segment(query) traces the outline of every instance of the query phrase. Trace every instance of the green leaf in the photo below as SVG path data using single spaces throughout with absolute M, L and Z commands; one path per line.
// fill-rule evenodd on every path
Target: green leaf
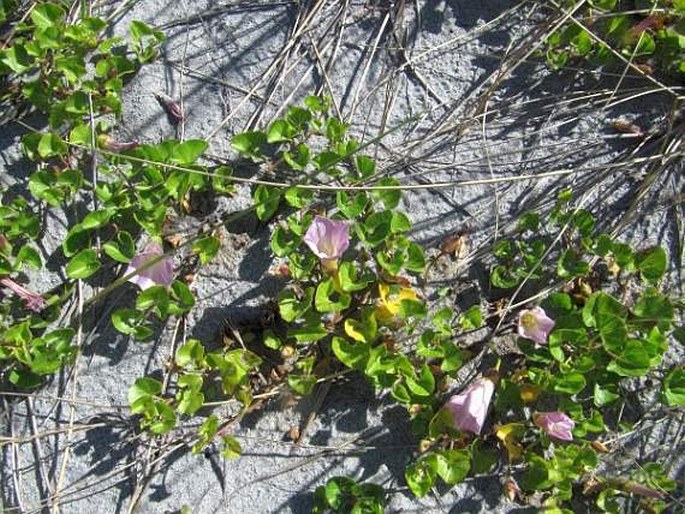
M 553 485 L 550 479 L 550 471 L 548 467 L 552 467 L 552 464 L 548 464 L 543 458 L 531 452 L 526 454 L 527 468 L 519 483 L 522 489 L 528 491 L 535 491 L 547 489 Z
M 87 214 L 83 219 L 80 224 L 83 230 L 88 230 L 97 229 L 102 227 L 107 224 L 113 215 L 113 211 L 109 209 L 91 212 Z
M 377 322 L 372 308 L 368 307 L 362 311 L 361 320 L 350 318 L 346 319 L 344 323 L 344 331 L 350 338 L 356 341 L 369 344 L 374 342 L 377 336 Z
M 171 284 L 170 295 L 169 314 L 177 315 L 185 314 L 193 308 L 195 304 L 195 298 L 188 285 L 181 281 L 176 280 Z
M 30 192 L 32 193 L 34 197 L 45 202 L 54 207 L 58 207 L 64 199 L 64 195 L 62 191 L 56 187 L 54 177 L 51 173 L 43 171 L 39 171 L 32 174 L 29 178 L 28 184 Z
M 345 191 L 339 191 L 336 195 L 336 202 L 337 206 L 340 210 L 347 218 L 352 220 L 359 216 L 365 209 L 368 203 L 368 195 L 364 192 L 360 192 L 353 195 Z
M 186 165 L 192 164 L 204 153 L 208 146 L 208 142 L 204 140 L 194 139 L 175 144 L 172 148 L 170 157 L 171 161 L 179 164 Z
M 516 254 L 516 250 L 514 245 L 512 241 L 508 240 L 499 240 L 493 245 L 492 254 L 497 258 L 504 261 L 511 260 Z
M 132 336 L 139 340 L 144 340 L 151 336 L 154 333 L 152 329 L 144 325 L 144 314 L 135 309 L 119 309 L 112 314 L 111 319 L 112 323 L 116 330 L 124 334 Z
M 535 212 L 527 212 L 523 213 L 519 219 L 517 226 L 518 231 L 523 232 L 529 231 L 535 233 L 537 232 L 540 224 L 540 215 Z
M 243 449 L 237 439 L 232 436 L 222 435 L 221 438 L 223 444 L 223 448 L 220 453 L 222 457 L 229 459 L 234 459 L 239 457 L 243 454 Z
M 570 295 L 566 293 L 553 293 L 548 296 L 546 300 L 554 311 L 560 312 L 567 312 L 573 310 L 573 301 Z
M 613 243 L 611 237 L 605 234 L 601 234 L 601 235 L 597 237 L 595 241 L 592 249 L 595 254 L 602 257 L 606 256 L 610 252 L 612 248 Z
M 614 243 L 612 246 L 612 252 L 617 264 L 626 271 L 630 272 L 634 265 L 634 261 L 635 257 L 631 247 L 629 245 L 622 243 Z
M 422 247 L 418 244 L 411 242 L 407 249 L 407 259 L 404 265 L 405 269 L 417 273 L 421 273 L 425 270 L 426 262 L 425 255 Z
M 37 250 L 32 247 L 28 245 L 23 245 L 17 254 L 16 259 L 16 265 L 25 264 L 32 268 L 37 270 L 42 268 L 42 260 Z
M 198 411 L 203 406 L 205 398 L 203 393 L 192 389 L 188 389 L 180 392 L 180 400 L 178 404 L 177 409 L 179 412 L 187 415 L 191 415 Z
M 379 251 L 376 255 L 376 259 L 379 265 L 391 276 L 397 275 L 401 270 L 405 261 L 406 253 L 400 249 L 391 248 L 393 249 L 387 249 L 383 251 Z
M 288 329 L 288 337 L 293 337 L 300 344 L 309 343 L 320 340 L 328 334 L 328 333 L 321 320 L 320 316 L 316 315 L 308 316 L 302 326 Z
M 270 330 L 265 330 L 263 336 L 263 341 L 265 346 L 273 350 L 279 350 L 282 346 L 282 342 L 278 336 L 274 332 Z
M 677 368 L 670 371 L 665 378 L 663 382 L 663 396 L 666 403 L 670 406 L 681 406 L 685 405 L 685 370 L 681 368 Z
M 633 308 L 633 312 L 637 319 L 631 319 L 630 323 L 639 327 L 643 330 L 656 326 L 665 332 L 670 329 L 675 315 L 674 307 L 667 297 L 654 290 L 647 290 L 636 303 Z
M 283 257 L 297 250 L 302 240 L 301 236 L 300 238 L 290 230 L 279 225 L 274 228 L 270 243 L 270 245 L 272 250 L 277 257 Z
M 9 372 L 8 381 L 21 389 L 28 389 L 36 387 L 41 384 L 41 380 L 40 376 L 28 370 L 15 368 Z
M 122 230 L 117 233 L 117 241 L 109 241 L 103 245 L 103 250 L 109 257 L 118 262 L 126 264 L 131 261 L 135 253 L 135 245 L 131 235 L 127 232 Z
M 152 433 L 160 435 L 167 433 L 175 427 L 176 423 L 176 415 L 172 408 L 164 402 L 159 401 L 154 403 L 155 413 L 154 420 L 149 424 L 149 428 Z
M 363 240 L 368 244 L 372 246 L 376 246 L 383 242 L 390 234 L 390 225 L 392 218 L 392 212 L 388 210 L 380 212 L 374 213 L 367 217 L 363 224 L 358 225 L 361 229 L 361 235 Z
M 628 338 L 628 333 L 625 321 L 625 316 L 622 305 L 612 297 L 604 293 L 597 293 L 594 299 L 594 320 L 604 347 L 607 352 L 611 354 L 617 354 L 621 352 Z
M 341 156 L 335 152 L 328 150 L 324 150 L 313 159 L 313 164 L 316 169 L 332 176 L 336 176 L 339 175 L 339 169 L 334 167 L 342 161 Z
M 76 224 L 72 226 L 62 244 L 62 249 L 65 256 L 70 257 L 86 247 L 90 246 L 90 236 L 88 232 L 84 230 L 80 224 Z
M 364 179 L 370 177 L 374 175 L 376 171 L 376 162 L 372 158 L 365 155 L 357 155 L 355 160 L 356 164 L 356 168 L 360 178 Z
M 317 379 L 315 376 L 309 375 L 305 375 L 290 373 L 287 377 L 288 385 L 296 394 L 304 396 L 311 394 L 315 385 L 316 385 Z
M 234 136 L 231 142 L 231 146 L 240 153 L 250 157 L 259 157 L 262 153 L 262 148 L 267 142 L 267 137 L 265 133 L 260 131 L 254 131 L 250 132 L 245 132 Z
M 644 376 L 649 371 L 650 365 L 650 358 L 641 341 L 629 340 L 625 345 L 620 354 L 608 364 L 607 371 L 613 372 L 621 376 L 632 377 Z
M 336 290 L 335 285 L 332 279 L 328 278 L 322 282 L 317 286 L 314 300 L 316 309 L 319 313 L 340 312 L 348 308 L 351 302 L 351 297 L 349 294 L 342 292 Z
M 282 191 L 276 188 L 272 188 L 262 185 L 258 185 L 255 189 L 253 196 L 257 216 L 260 221 L 267 221 L 275 214 L 279 207 Z
M 555 376 L 553 380 L 553 388 L 555 392 L 573 395 L 578 393 L 584 389 L 586 385 L 586 379 L 581 373 L 573 372 L 568 373 Z
M 202 368 L 205 363 L 205 352 L 204 347 L 199 340 L 193 339 L 189 339 L 186 343 L 177 350 L 175 357 L 175 361 L 177 365 L 183 368 L 191 367 L 198 368 Z
M 280 315 L 286 323 L 291 323 L 297 319 L 300 318 L 311 308 L 314 295 L 314 287 L 309 287 L 304 290 L 304 294 L 300 297 L 291 289 L 286 289 L 280 292 L 278 300 L 279 310 Z
M 493 286 L 497 288 L 506 289 L 513 288 L 520 282 L 519 278 L 513 275 L 509 267 L 502 265 L 496 265 L 491 269 L 490 280 Z
M 211 443 L 219 429 L 219 420 L 217 416 L 211 415 L 206 419 L 198 430 L 199 441 L 192 446 L 192 454 L 198 454 Z
M 594 45 L 594 41 L 587 31 L 581 30 L 573 39 L 572 37 L 571 43 L 575 50 L 578 55 L 584 56 L 591 52 Z
M 24 47 L 20 43 L 16 43 L 5 50 L 0 51 L 0 61 L 18 75 L 21 75 L 30 70 L 33 64 L 33 60 L 29 56 Z
M 657 246 L 641 252 L 640 252 L 635 255 L 635 264 L 644 279 L 650 283 L 656 283 L 662 278 L 667 268 L 667 258 L 665 250 L 661 246 Z
M 452 336 L 453 334 L 452 322 L 454 315 L 454 311 L 449 307 L 445 307 L 432 314 L 432 321 L 433 325 L 440 334 L 447 336 Z M 432 341 L 436 334 L 430 329 L 424 333 L 423 337 L 427 337 Z
M 579 313 L 573 312 L 568 314 L 564 314 L 556 318 L 554 329 L 549 338 L 550 346 L 560 346 L 566 343 L 570 344 L 575 347 L 581 346 L 586 344 L 588 340 L 587 330 Z
M 212 187 L 215 192 L 221 194 L 230 194 L 234 193 L 235 189 L 233 182 L 230 178 L 233 174 L 233 170 L 226 166 L 219 166 L 213 170 L 211 181 Z
M 442 450 L 437 454 L 437 465 L 436 469 L 437 473 L 447 485 L 454 485 L 464 480 L 467 476 L 471 467 L 470 453 L 466 450 Z
M 405 473 L 405 478 L 409 487 L 414 494 L 420 498 L 426 495 L 433 485 L 437 477 L 437 468 L 438 466 L 436 454 L 428 454 L 414 464 L 407 467 Z
M 411 392 L 414 395 L 418 397 L 429 397 L 434 392 L 435 386 L 435 379 L 428 365 L 424 363 L 419 373 L 413 374 L 405 377 L 407 387 Z
M 614 384 L 610 384 L 602 385 L 595 383 L 594 387 L 593 400 L 595 407 L 601 408 L 613 403 L 616 399 L 620 398 L 620 394 L 617 393 L 618 387 Z
M 440 366 L 441 370 L 446 373 L 450 373 L 459 370 L 463 365 L 465 356 L 468 356 L 467 352 L 460 350 L 455 344 L 450 341 L 445 341 L 440 345 L 443 351 L 444 357 Z
M 568 248 L 562 255 L 558 261 L 557 270 L 557 274 L 562 278 L 568 279 L 570 278 L 587 275 L 590 270 L 589 264 L 577 256 L 575 252 Z
M 482 474 L 490 472 L 498 461 L 498 453 L 495 449 L 485 448 L 483 442 L 479 440 L 473 442 L 471 453 L 472 460 L 471 464 L 471 468 L 474 475 Z
M 61 72 L 67 80 L 70 83 L 75 85 L 83 78 L 87 71 L 84 61 L 81 57 L 69 56 L 70 57 L 62 56 L 55 58 L 55 69 Z M 87 95 L 84 95 L 86 99 L 86 105 L 81 104 L 81 108 L 77 111 L 85 115 L 88 111 Z M 70 109 L 72 99 L 76 101 L 74 96 L 72 96 L 65 105 L 66 112 L 76 112 Z
M 392 187 L 392 189 L 382 190 L 373 190 L 374 197 L 383 202 L 385 209 L 390 210 L 395 209 L 399 203 L 402 193 L 399 181 L 393 178 L 385 177 L 378 181 L 376 185 L 381 186 Z
M 51 27 L 62 22 L 64 18 L 65 14 L 64 10 L 58 5 L 51 3 L 46 3 L 36 6 L 31 12 L 31 19 L 36 26 L 43 29 Z
M 92 249 L 87 249 L 79 252 L 67 263 L 66 268 L 67 276 L 72 279 L 84 279 L 89 277 L 93 274 L 98 271 L 101 265 L 96 251 Z
M 331 346 L 334 353 L 338 360 L 346 366 L 350 368 L 361 370 L 365 369 L 369 356 L 369 347 L 367 344 L 359 343 L 352 343 L 340 337 L 333 337 Z
M 140 292 L 136 300 L 136 308 L 140 311 L 152 310 L 152 311 L 157 312 L 160 317 L 167 317 L 169 306 L 169 295 L 166 287 L 157 285 L 148 288 Z
M 411 228 L 411 223 L 409 219 L 406 215 L 402 213 L 397 211 L 393 211 L 391 220 L 390 229 L 393 234 L 408 232 Z
M 572 220 L 573 225 L 577 228 L 582 237 L 586 237 L 590 236 L 594 230 L 595 224 L 595 217 L 590 213 L 586 210 L 582 209 L 578 209 L 574 214 Z
M 649 55 L 653 54 L 656 48 L 656 43 L 653 36 L 649 32 L 645 31 L 641 33 L 634 52 L 634 56 L 642 56 Z
M 147 62 L 155 58 L 158 53 L 157 49 L 159 45 L 164 39 L 164 35 L 161 31 L 156 30 L 144 23 L 139 21 L 132 21 L 129 30 L 131 36 L 133 49 L 137 55 L 138 61 L 142 63 Z
M 37 152 L 40 157 L 44 159 L 55 156 L 63 156 L 68 152 L 68 148 L 65 142 L 56 134 L 51 132 L 42 134 L 38 143 Z
M 463 330 L 473 330 L 479 328 L 482 324 L 482 313 L 481 309 L 479 305 L 474 305 L 465 312 L 460 315 L 459 320 L 460 325 Z
M 330 100 L 318 96 L 312 95 L 308 95 L 304 101 L 304 105 L 309 109 L 314 112 L 327 112 L 330 107 Z
M 221 241 L 218 237 L 210 236 L 206 236 L 195 241 L 192 246 L 192 251 L 199 256 L 201 264 L 205 265 L 211 261 L 216 255 L 220 249 L 221 245 Z
M 297 134 L 297 130 L 291 123 L 284 119 L 279 119 L 272 122 L 267 131 L 267 142 L 271 144 L 289 141 Z
M 370 283 L 374 280 L 374 276 L 370 273 L 365 273 L 360 276 L 358 271 L 354 263 L 348 261 L 344 261 L 339 265 L 338 274 L 338 279 L 342 290 L 347 293 L 361 291 L 367 288 Z
M 294 208 L 299 209 L 304 208 L 311 204 L 314 196 L 313 190 L 304 189 L 293 186 L 285 190 L 285 199 L 288 205 Z
M 288 109 L 285 119 L 286 118 L 289 123 L 298 130 L 305 130 L 312 119 L 312 113 L 307 109 L 297 106 L 293 106 Z
M 334 117 L 329 117 L 326 122 L 326 136 L 331 143 L 336 143 L 341 142 L 344 137 L 348 127 L 348 125 L 340 120 Z
M 283 152 L 283 158 L 287 165 L 291 167 L 293 170 L 300 171 L 304 171 L 306 167 L 309 163 L 311 158 L 309 147 L 303 143 L 299 143 L 290 151 Z
M 132 405 L 142 398 L 146 397 L 159 395 L 162 390 L 162 383 L 154 378 L 148 377 L 143 377 L 137 379 L 128 391 L 128 399 L 129 405 Z

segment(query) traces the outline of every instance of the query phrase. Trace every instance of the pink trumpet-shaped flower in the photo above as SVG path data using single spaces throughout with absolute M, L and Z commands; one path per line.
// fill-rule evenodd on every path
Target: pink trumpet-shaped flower
M 518 322 L 518 333 L 521 337 L 529 339 L 539 344 L 547 344 L 547 339 L 555 324 L 554 320 L 548 317 L 542 308 L 536 306 L 529 310 L 524 310 L 519 313 Z
M 534 418 L 534 422 L 548 435 L 557 439 L 565 441 L 572 441 L 573 439 L 572 430 L 576 423 L 563 412 L 555 411 L 556 412 L 539 413 Z
M 8 277 L 4 277 L 0 279 L 0 284 L 9 289 L 15 294 L 24 300 L 27 308 L 39 313 L 45 306 L 45 299 L 39 294 L 29 290 L 20 285 L 10 278 Z
M 481 432 L 495 388 L 495 384 L 491 378 L 483 377 L 476 380 L 472 383 L 461 393 L 450 398 L 444 406 L 451 411 L 454 427 L 462 431 L 472 432 L 477 435 Z
M 128 267 L 125 274 L 126 275 L 136 272 L 129 280 L 144 290 L 155 285 L 169 286 L 173 283 L 174 277 L 173 260 L 167 256 L 162 257 L 158 262 L 142 269 L 147 264 L 151 261 L 159 258 L 165 254 L 160 243 L 153 241 L 146 246 L 143 252 L 135 256 Z
M 304 241 L 316 256 L 323 261 L 337 261 L 349 246 L 349 226 L 346 222 L 331 220 L 321 216 L 316 216 L 306 233 L 304 237 Z

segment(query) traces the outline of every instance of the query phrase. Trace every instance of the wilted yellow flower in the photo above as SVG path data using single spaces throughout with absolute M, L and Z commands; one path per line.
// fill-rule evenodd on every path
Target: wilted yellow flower
M 540 387 L 532 384 L 522 384 L 520 387 L 520 396 L 522 401 L 527 404 L 535 402 L 539 396 L 541 392 Z
M 391 286 L 383 283 L 379 283 L 379 298 L 378 305 L 375 311 L 376 319 L 382 322 L 388 322 L 398 315 L 401 311 L 401 301 L 406 300 L 419 301 L 417 294 L 412 288 L 406 287 L 401 287 L 395 292 L 391 291 Z
M 501 426 L 497 429 L 495 435 L 503 444 L 507 451 L 509 462 L 520 459 L 522 455 L 522 446 L 518 443 L 518 439 L 523 436 L 525 429 L 524 425 L 520 423 L 511 423 Z

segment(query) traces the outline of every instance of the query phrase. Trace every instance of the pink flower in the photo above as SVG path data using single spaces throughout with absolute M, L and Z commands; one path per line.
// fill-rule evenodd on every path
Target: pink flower
M 8 277 L 4 277 L 0 279 L 0 284 L 9 289 L 15 294 L 24 300 L 27 308 L 39 313 L 45 306 L 45 299 L 39 294 L 31 291 L 16 283 L 15 281 Z
M 129 281 L 137 285 L 144 290 L 155 285 L 170 286 L 174 279 L 174 272 L 172 259 L 164 254 L 161 244 L 152 240 L 142 253 L 134 257 L 126 271 L 125 276 L 135 272 L 136 274 L 129 278 Z M 145 265 L 156 259 L 160 259 L 153 264 Z
M 492 396 L 494 392 L 495 384 L 490 378 L 483 377 L 476 380 L 472 383 L 461 393 L 450 398 L 444 406 L 451 411 L 454 427 L 462 431 L 471 432 L 477 435 L 481 432 Z
M 534 422 L 550 436 L 563 441 L 573 441 L 572 430 L 576 423 L 563 412 L 555 411 L 556 412 L 539 413 L 534 418 Z
M 529 310 L 524 310 L 519 313 L 518 322 L 518 333 L 521 337 L 529 339 L 539 344 L 547 344 L 547 339 L 555 324 L 554 320 L 548 317 L 542 308 L 537 306 Z
M 309 247 L 315 255 L 324 261 L 334 261 L 338 260 L 349 246 L 349 226 L 346 222 L 331 220 L 321 216 L 316 216 L 306 233 L 304 237 L 304 241 Z

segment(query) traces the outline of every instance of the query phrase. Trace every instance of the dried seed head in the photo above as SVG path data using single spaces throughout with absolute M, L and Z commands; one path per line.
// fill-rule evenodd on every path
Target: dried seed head
M 599 453 L 610 453 L 611 451 L 607 446 L 600 441 L 599 440 L 595 440 L 591 442 L 591 444 L 592 448 Z
M 641 128 L 637 125 L 628 121 L 624 120 L 614 120 L 611 124 L 614 129 L 622 133 L 631 134 L 639 136 L 644 136 L 645 134 Z
M 505 480 L 504 487 L 504 491 L 505 495 L 509 501 L 513 502 L 517 499 L 521 492 L 519 487 L 516 481 L 513 478 L 509 477 Z
M 174 123 L 178 123 L 184 120 L 184 113 L 182 107 L 172 98 L 165 94 L 161 92 L 155 93 L 155 97 L 165 110 L 170 117 Z

